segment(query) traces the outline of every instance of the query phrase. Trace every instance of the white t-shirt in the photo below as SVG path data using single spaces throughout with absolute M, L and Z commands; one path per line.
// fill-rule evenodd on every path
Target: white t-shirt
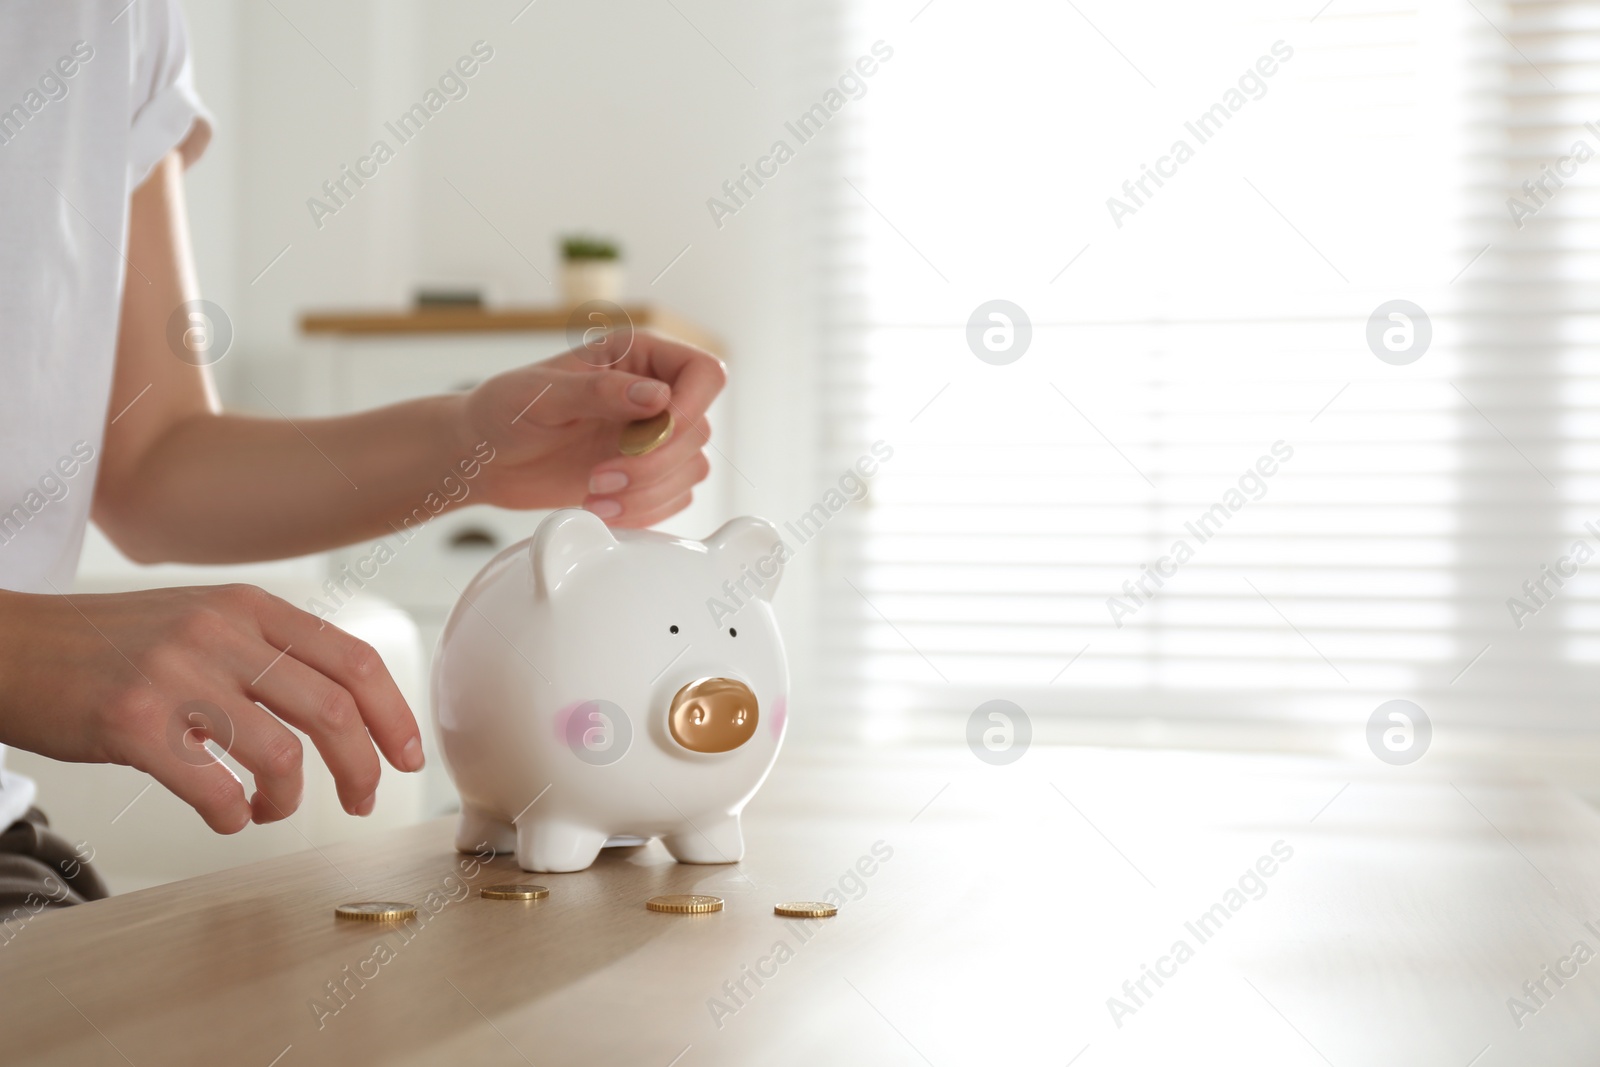
M 41 593 L 69 592 L 81 551 L 106 424 L 123 284 L 130 195 L 160 160 L 176 147 L 188 163 L 197 159 L 210 139 L 210 120 L 193 90 L 186 27 L 175 0 L 7 0 L 0 8 L 0 234 L 0 588 Z M 25 812 L 34 799 L 34 782 L 0 769 L 0 831 Z

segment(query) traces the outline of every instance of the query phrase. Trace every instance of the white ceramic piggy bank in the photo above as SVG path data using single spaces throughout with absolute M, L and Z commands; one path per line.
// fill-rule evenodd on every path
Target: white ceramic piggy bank
M 433 664 L 433 709 L 443 754 L 462 801 L 456 847 L 513 852 L 521 869 L 543 873 L 587 868 L 610 839 L 659 838 L 680 863 L 731 863 L 743 857 L 740 814 L 773 765 L 784 735 L 788 686 L 786 661 L 770 600 L 789 552 L 771 523 L 751 517 L 732 520 L 702 543 L 650 531 L 612 531 L 588 511 L 569 509 L 550 514 L 532 538 L 500 552 L 469 584 L 447 620 Z

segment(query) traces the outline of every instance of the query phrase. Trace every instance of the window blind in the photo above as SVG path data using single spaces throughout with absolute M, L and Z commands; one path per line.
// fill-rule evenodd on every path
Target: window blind
M 835 119 L 831 179 L 817 179 L 827 222 L 817 231 L 826 470 L 844 470 L 879 440 L 892 449 L 864 499 L 842 508 L 822 540 L 821 655 L 827 692 L 869 711 L 853 728 L 888 737 L 939 729 L 991 698 L 1012 699 L 1041 727 L 1078 716 L 1358 724 L 1383 700 L 1412 699 L 1442 727 L 1586 729 L 1600 639 L 1600 563 L 1570 560 L 1580 540 L 1600 553 L 1600 466 L 1595 301 L 1599 161 L 1575 159 L 1600 142 L 1600 11 L 1583 3 L 1274 3 L 893 4 L 856 0 L 843 9 L 846 62 L 881 38 L 895 54 Z M 1016 305 L 1032 327 L 1027 350 L 1011 363 L 986 362 L 969 339 L 972 312 L 993 299 Z

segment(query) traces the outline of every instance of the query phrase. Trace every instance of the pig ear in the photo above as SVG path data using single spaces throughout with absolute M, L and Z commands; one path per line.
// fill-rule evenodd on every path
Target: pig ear
M 587 510 L 571 508 L 555 511 L 540 524 L 532 540 L 529 551 L 537 596 L 548 598 L 584 559 L 616 547 L 618 543 L 601 519 Z
M 747 516 L 730 520 L 703 542 L 714 557 L 719 557 L 719 569 L 735 580 L 746 565 L 762 583 L 756 591 L 761 598 L 771 600 L 782 574 L 782 566 L 789 559 L 790 551 L 773 524 L 764 519 Z

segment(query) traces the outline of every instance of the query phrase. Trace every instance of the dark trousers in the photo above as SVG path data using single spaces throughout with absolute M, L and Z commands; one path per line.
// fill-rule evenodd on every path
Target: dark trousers
M 101 877 L 69 842 L 49 829 L 48 819 L 38 808 L 31 808 L 23 818 L 11 824 L 0 836 L 0 921 L 36 913 L 47 908 L 65 907 L 107 897 L 110 893 Z

